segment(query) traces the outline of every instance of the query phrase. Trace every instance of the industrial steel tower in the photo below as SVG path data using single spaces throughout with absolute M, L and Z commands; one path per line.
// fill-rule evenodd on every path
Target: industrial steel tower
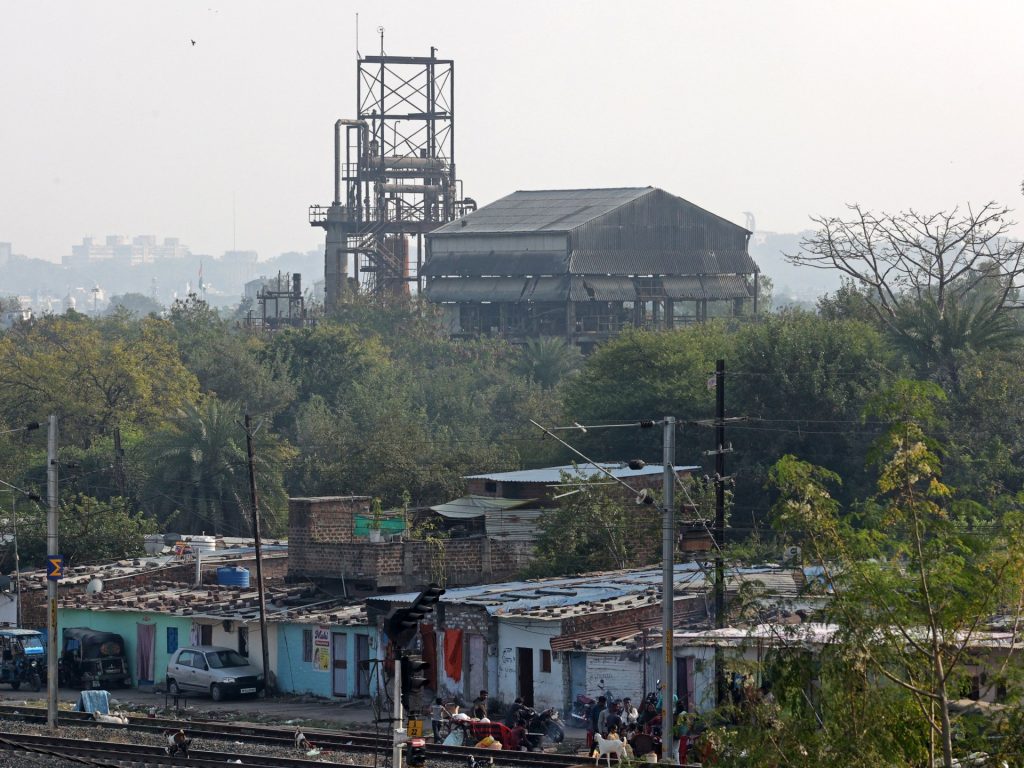
M 423 235 L 477 207 L 474 201 L 463 197 L 455 169 L 454 61 L 437 59 L 434 47 L 427 58 L 377 55 L 357 59 L 357 117 L 336 121 L 334 137 L 334 198 L 331 206 L 310 206 L 310 224 L 326 229 L 325 272 L 326 309 L 330 311 L 348 295 L 361 291 L 383 298 L 409 293 L 408 282 L 418 282 L 423 256 Z M 415 271 L 409 255 L 409 236 L 416 238 L 416 260 Z

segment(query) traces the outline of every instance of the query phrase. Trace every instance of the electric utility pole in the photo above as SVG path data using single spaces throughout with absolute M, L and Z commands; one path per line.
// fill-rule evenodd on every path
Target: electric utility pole
M 716 444 L 715 459 L 715 481 L 716 503 L 714 532 L 715 556 L 715 585 L 714 593 L 715 615 L 715 627 L 720 629 L 725 627 L 725 606 L 726 590 L 723 548 L 725 544 L 725 453 L 727 449 L 725 441 L 725 361 L 720 359 L 716 361 L 715 381 L 716 399 L 715 440 Z M 722 667 L 723 657 L 720 647 L 716 643 L 715 666 L 717 703 L 721 705 L 726 699 L 725 673 Z
M 667 760 L 671 760 L 673 741 L 672 727 L 674 716 L 673 696 L 674 688 L 674 656 L 673 637 L 675 524 L 674 520 L 675 444 L 676 418 L 672 416 L 665 416 L 663 423 L 663 582 L 662 590 L 663 604 L 663 647 L 664 657 L 662 723 L 662 754 Z
M 256 572 L 260 621 L 261 653 L 265 688 L 269 693 L 273 693 L 270 674 L 265 592 L 262 563 L 262 551 L 261 534 L 255 474 L 255 463 L 250 415 L 247 411 L 244 416 L 244 423 L 246 438 L 249 479 L 250 500 L 252 509 L 252 525 L 255 543 Z
M 54 414 L 49 416 L 48 440 L 47 489 L 48 493 L 47 534 L 48 578 L 47 583 L 48 617 L 47 670 L 47 726 L 50 731 L 57 731 L 58 658 L 58 647 L 59 643 L 57 615 L 58 581 L 62 567 L 58 544 L 58 470 L 57 449 L 58 431 L 57 416 Z

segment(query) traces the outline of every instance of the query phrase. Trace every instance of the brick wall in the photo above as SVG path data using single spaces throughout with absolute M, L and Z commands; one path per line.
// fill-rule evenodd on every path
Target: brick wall
M 378 587 L 409 591 L 419 589 L 441 578 L 447 586 L 462 586 L 505 580 L 513 577 L 527 565 L 532 554 L 532 545 L 522 542 L 494 542 L 483 536 L 445 540 L 439 545 L 425 541 L 373 542 L 353 536 L 355 513 L 368 513 L 369 497 L 327 497 L 311 499 L 289 499 L 289 579 L 338 579 L 371 581 Z

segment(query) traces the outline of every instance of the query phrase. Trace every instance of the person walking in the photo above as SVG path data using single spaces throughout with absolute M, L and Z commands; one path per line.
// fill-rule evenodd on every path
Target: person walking
M 430 708 L 431 723 L 433 732 L 434 744 L 441 743 L 440 731 L 444 715 L 444 708 L 442 699 L 438 696 Z
M 598 732 L 598 723 L 601 713 L 606 712 L 606 697 L 602 695 L 598 697 L 597 701 L 591 705 L 589 713 L 589 727 L 587 735 L 587 750 L 592 749 L 594 741 L 594 734 Z

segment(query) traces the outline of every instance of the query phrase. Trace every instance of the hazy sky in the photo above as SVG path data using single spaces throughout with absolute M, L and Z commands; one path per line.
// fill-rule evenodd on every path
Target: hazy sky
M 422 2 L 138 2 L 19 2 L 0 0 L 0 238 L 28 256 L 57 259 L 83 236 L 113 233 L 178 236 L 196 252 L 218 254 L 232 247 L 232 199 L 237 209 L 237 246 L 267 258 L 285 250 L 320 248 L 322 233 L 307 226 L 307 205 L 331 201 L 332 121 L 354 114 L 355 12 L 359 12 L 362 53 L 377 52 L 376 28 L 383 25 L 388 54 L 427 55 L 431 45 L 456 62 L 457 163 L 467 194 L 484 204 L 517 189 L 655 185 L 741 223 L 743 210 L 754 211 L 760 230 L 795 231 L 806 226 L 811 213 L 838 213 L 848 201 L 875 207 L 933 209 L 994 199 L 1024 210 L 1024 59 L 1020 47 L 1024 2 L 849 2 L 626 2 Z

